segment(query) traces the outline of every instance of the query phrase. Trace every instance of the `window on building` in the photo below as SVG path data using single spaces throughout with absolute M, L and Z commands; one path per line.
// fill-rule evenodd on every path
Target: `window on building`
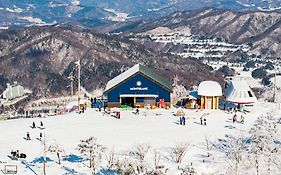
M 253 97 L 252 93 L 250 92 L 252 91 L 248 91 L 248 95 L 251 97 Z

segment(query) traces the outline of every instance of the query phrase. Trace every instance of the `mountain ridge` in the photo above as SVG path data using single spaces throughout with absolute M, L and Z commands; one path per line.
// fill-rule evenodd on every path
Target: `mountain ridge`
M 17 81 L 23 86 L 32 90 L 37 98 L 48 96 L 56 96 L 67 95 L 69 91 L 68 87 L 69 83 L 67 77 L 73 72 L 75 74 L 74 64 L 77 60 L 81 59 L 81 74 L 82 84 L 87 90 L 91 91 L 97 88 L 104 88 L 107 81 L 118 75 L 134 65 L 134 64 L 141 63 L 171 81 L 175 75 L 178 75 L 182 82 L 188 86 L 197 85 L 204 80 L 214 80 L 223 83 L 223 78 L 221 74 L 209 70 L 206 66 L 191 59 L 183 59 L 175 55 L 165 54 L 149 49 L 138 43 L 115 36 L 109 36 L 97 33 L 91 30 L 81 30 L 68 28 L 54 27 L 28 27 L 30 28 L 10 29 L 0 32 L 0 65 L 1 73 L 0 78 L 6 81 L 1 81 L 0 88 L 2 90 L 6 87 L 5 83 Z
M 123 32 L 123 35 L 131 35 L 129 34 L 137 35 L 148 32 L 160 27 L 165 27 L 175 31 L 177 28 L 184 27 L 189 29 L 191 35 L 201 35 L 211 37 L 221 37 L 233 44 L 246 44 L 251 46 L 249 54 L 261 55 L 265 57 L 279 57 L 281 48 L 281 44 L 279 39 L 281 36 L 281 12 L 262 12 L 258 11 L 254 12 L 236 12 L 232 10 L 206 8 L 201 10 L 193 11 L 176 12 L 168 16 L 153 20 L 143 22 L 135 26 L 126 30 L 126 25 L 125 27 L 113 30 L 112 32 Z
M 145 1 L 141 0 L 107 0 L 101 1 L 79 0 L 75 1 L 67 0 L 44 0 L 39 2 L 34 0 L 2 0 L 0 3 L 0 17 L 1 15 L 0 26 L 2 27 L 19 26 L 60 24 L 69 23 L 75 25 L 82 27 L 96 27 L 101 25 L 115 23 L 119 21 L 135 21 L 141 19 L 153 19 L 166 16 L 177 11 L 195 10 L 208 7 L 213 8 L 231 9 L 237 11 L 281 11 L 281 1 L 277 0 L 273 2 L 268 0 L 219 0 L 200 0 L 196 1 L 190 0 L 149 0 Z M 75 20 L 74 24 L 70 22 Z

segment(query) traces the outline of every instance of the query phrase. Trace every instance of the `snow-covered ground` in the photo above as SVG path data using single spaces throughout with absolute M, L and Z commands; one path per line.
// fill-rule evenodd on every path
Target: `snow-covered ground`
M 252 126 L 255 120 L 261 115 L 276 109 L 275 106 L 269 103 L 257 102 L 254 107 L 251 107 L 249 113 L 245 114 L 245 124 L 233 123 L 231 120 L 233 115 L 220 110 L 200 111 L 184 109 L 187 119 L 185 127 L 178 124 L 179 118 L 174 115 L 178 109 L 174 109 L 166 110 L 162 109 L 152 110 L 140 109 L 140 115 L 133 114 L 132 111 L 121 111 L 121 119 L 117 119 L 111 116 L 106 115 L 93 109 L 88 109 L 82 114 L 72 113 L 60 116 L 42 118 L 24 119 L 20 119 L 5 121 L 0 121 L 0 132 L 2 135 L 0 141 L 0 169 L 3 169 L 4 165 L 18 165 L 18 174 L 25 175 L 42 174 L 43 165 L 39 159 L 43 154 L 43 147 L 41 142 L 37 139 L 40 132 L 46 135 L 47 146 L 55 142 L 65 150 L 64 156 L 73 154 L 72 159 L 62 161 L 62 165 L 55 164 L 56 156 L 48 152 L 46 156 L 55 161 L 47 163 L 47 174 L 58 175 L 65 174 L 91 174 L 87 161 L 78 161 L 81 156 L 76 149 L 81 139 L 85 139 L 91 136 L 97 137 L 99 143 L 100 143 L 109 149 L 114 148 L 119 158 L 121 158 L 132 149 L 133 146 L 140 143 L 145 143 L 151 145 L 150 151 L 145 159 L 153 167 L 153 149 L 157 149 L 161 155 L 160 165 L 164 165 L 167 169 L 167 174 L 174 175 L 179 174 L 178 165 L 171 160 L 169 149 L 179 142 L 190 142 L 191 144 L 180 167 L 184 167 L 193 163 L 194 168 L 199 174 L 203 173 L 208 174 L 218 174 L 226 167 L 226 162 L 222 152 L 213 150 L 211 159 L 207 157 L 207 152 L 204 145 L 206 136 L 211 142 L 219 144 L 219 140 L 231 135 L 239 135 L 242 133 L 247 133 Z M 28 155 L 25 161 L 13 161 L 9 157 L 11 150 L 18 150 Z M 38 126 L 41 120 L 44 123 L 45 129 L 32 129 L 31 125 L 34 121 Z M 206 116 L 207 122 L 207 126 L 200 125 L 200 116 Z M 24 140 L 28 131 L 31 136 L 31 141 Z M 238 113 L 238 121 L 242 113 Z M 105 162 L 101 165 L 105 168 Z M 74 160 L 76 155 L 78 160 Z
M 262 80 L 260 79 L 256 79 L 252 77 L 252 73 L 253 69 L 251 69 L 248 71 L 243 71 L 243 67 L 230 67 L 232 68 L 239 74 L 234 77 L 235 80 L 243 80 L 247 81 L 248 85 L 252 88 L 261 88 L 264 86 L 261 83 Z
M 34 18 L 30 16 L 22 16 L 17 18 L 20 18 L 18 19 L 26 20 L 26 21 L 40 25 L 47 24 L 39 18 Z
M 128 14 L 121 12 L 118 11 L 113 9 L 103 9 L 109 12 L 113 13 L 113 15 L 107 18 L 112 21 L 118 22 L 122 21 L 123 22 L 130 18 Z
M 280 76 L 276 76 L 276 86 L 277 88 L 281 88 L 281 76 L 279 75 Z M 273 83 L 274 83 L 275 79 L 274 77 L 269 80 Z
M 222 58 L 226 53 L 233 52 L 240 50 L 247 52 L 250 48 L 248 45 L 239 45 L 227 43 L 226 41 L 218 41 L 218 39 L 208 39 L 196 36 L 192 36 L 190 33 L 190 29 L 186 27 L 187 28 L 182 28 L 170 29 L 166 27 L 159 27 L 144 33 L 141 33 L 141 35 L 149 35 L 153 41 L 166 44 L 183 45 L 184 47 L 183 51 L 180 53 L 173 53 L 184 57 L 205 58 L 203 57 L 209 58 L 211 57 Z

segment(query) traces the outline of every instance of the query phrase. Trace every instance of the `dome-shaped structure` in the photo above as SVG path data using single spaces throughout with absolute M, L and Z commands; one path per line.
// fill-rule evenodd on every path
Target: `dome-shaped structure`
M 219 96 L 222 96 L 222 89 L 219 83 L 218 83 L 214 81 L 204 81 L 200 83 L 198 89 L 198 94 L 200 97 L 200 103 L 201 109 L 218 109 L 219 103 Z
M 198 89 L 198 95 L 203 96 L 222 96 L 222 88 L 219 83 L 218 83 L 214 81 L 204 81 L 200 83 Z

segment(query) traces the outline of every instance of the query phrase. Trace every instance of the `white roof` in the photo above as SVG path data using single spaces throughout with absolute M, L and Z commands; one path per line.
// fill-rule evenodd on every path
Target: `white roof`
M 201 96 L 222 96 L 222 89 L 220 85 L 220 84 L 214 81 L 204 81 L 200 83 L 198 89 L 198 95 Z
M 139 71 L 140 67 L 140 64 L 136 64 L 136 65 L 132 67 L 126 71 L 114 78 L 107 83 L 105 91 L 109 90 L 110 89 L 118 84 L 123 81 L 130 77 Z
M 254 94 L 253 92 L 247 83 L 248 82 L 241 80 L 243 81 L 231 81 L 227 87 L 225 92 L 226 100 L 234 103 L 238 103 L 242 104 L 253 103 L 257 101 L 257 99 Z
M 159 95 L 151 94 L 121 94 L 120 97 L 150 97 L 157 98 L 158 96 Z

